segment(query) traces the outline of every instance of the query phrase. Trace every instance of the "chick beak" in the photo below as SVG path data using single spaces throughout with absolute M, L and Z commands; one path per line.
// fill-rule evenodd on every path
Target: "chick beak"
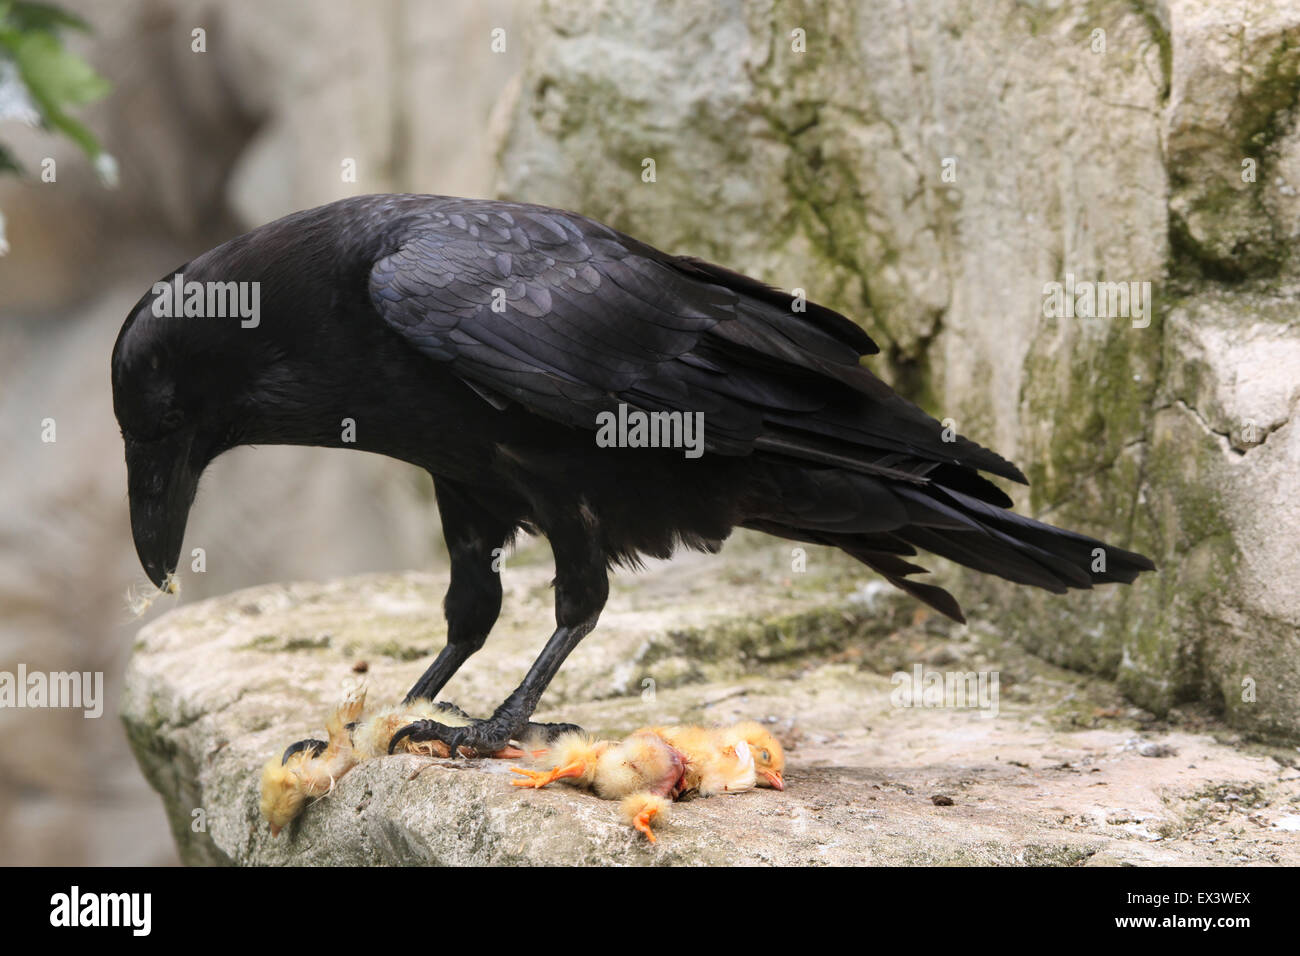
M 779 791 L 784 791 L 785 787 L 782 775 L 780 772 L 772 770 L 762 770 L 762 775 L 768 782 L 771 787 Z
M 282 827 L 275 824 L 270 824 L 270 831 L 273 838 L 277 837 L 281 831 Z

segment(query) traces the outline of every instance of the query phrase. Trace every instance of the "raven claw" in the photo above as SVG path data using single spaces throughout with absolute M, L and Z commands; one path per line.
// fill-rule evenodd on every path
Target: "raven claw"
M 505 727 L 491 719 L 477 721 L 467 726 L 451 727 L 429 719 L 420 719 L 404 726 L 393 735 L 387 751 L 392 755 L 403 738 L 416 742 L 437 740 L 447 744 L 450 757 L 460 756 L 460 748 L 465 748 L 477 756 L 493 754 L 505 748 L 514 735 L 513 728 Z
M 306 750 L 310 750 L 310 756 L 315 757 L 320 755 L 328 746 L 327 742 L 317 739 L 308 738 L 290 745 L 284 752 L 281 763 L 282 767 L 290 757 L 296 753 Z

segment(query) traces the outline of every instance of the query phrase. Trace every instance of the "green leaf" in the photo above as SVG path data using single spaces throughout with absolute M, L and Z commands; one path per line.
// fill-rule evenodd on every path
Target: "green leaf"
M 39 102 L 51 102 L 59 108 L 90 103 L 104 96 L 110 90 L 110 84 L 80 57 L 64 49 L 56 36 L 45 32 L 34 32 L 21 37 L 13 52 L 13 56 L 33 97 Z
M 43 31 L 52 33 L 63 28 L 74 29 L 88 32 L 91 28 L 86 21 L 74 14 L 50 4 L 35 2 L 0 2 L 0 25 L 23 32 Z
M 91 132 L 66 112 L 67 107 L 83 105 L 100 98 L 108 92 L 111 85 L 81 58 L 65 50 L 55 35 L 45 32 L 26 34 L 0 33 L 0 43 L 7 47 L 23 81 L 47 124 L 69 136 L 91 157 L 97 156 L 102 149 Z

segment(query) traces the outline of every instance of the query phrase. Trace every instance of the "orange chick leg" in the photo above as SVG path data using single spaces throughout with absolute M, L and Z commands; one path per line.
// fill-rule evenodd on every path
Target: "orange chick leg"
M 527 751 L 511 746 L 507 746 L 491 754 L 488 756 L 494 759 L 518 759 L 531 756 L 532 758 L 537 759 L 543 756 L 547 753 L 546 749 Z
M 549 771 L 534 771 L 516 767 L 510 768 L 511 772 L 519 774 L 528 779 L 512 781 L 513 785 L 519 787 L 542 788 L 559 779 L 582 776 L 585 772 L 586 766 L 582 761 L 576 761 L 563 767 L 555 768 Z
M 631 821 L 634 828 L 645 835 L 651 844 L 655 844 L 657 840 L 650 826 L 651 822 L 658 812 L 658 807 L 648 807 L 638 813 Z

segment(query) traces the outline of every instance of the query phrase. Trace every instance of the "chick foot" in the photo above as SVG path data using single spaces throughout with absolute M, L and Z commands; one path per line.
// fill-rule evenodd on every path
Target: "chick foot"
M 643 833 L 651 844 L 657 843 L 657 839 L 654 834 L 649 824 L 658 811 L 654 808 L 648 808 L 638 813 L 632 820 L 632 824 L 638 831 Z
M 516 767 L 510 768 L 511 772 L 521 775 L 527 779 L 512 781 L 512 785 L 518 787 L 527 787 L 537 789 L 543 788 L 559 779 L 584 776 L 586 769 L 586 764 L 582 762 L 574 762 L 562 767 L 554 768 L 548 771 L 537 771 Z
M 650 793 L 632 794 L 624 800 L 622 807 L 625 818 L 636 830 L 644 834 L 651 845 L 657 843 L 657 839 L 650 826 L 656 817 L 665 814 L 670 803 L 666 798 Z

